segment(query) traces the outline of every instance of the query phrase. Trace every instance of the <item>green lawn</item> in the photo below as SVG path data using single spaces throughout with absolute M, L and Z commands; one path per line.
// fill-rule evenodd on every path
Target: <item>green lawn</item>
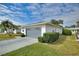
M 0 34 L 0 41 L 3 40 L 7 40 L 15 38 L 15 35 L 13 34 Z
M 67 56 L 74 55 L 79 55 L 79 44 L 76 40 L 74 35 L 70 36 L 61 36 L 59 40 L 51 44 L 42 43 L 38 43 L 28 46 L 25 47 L 11 52 L 6 54 L 3 55 L 5 56 L 60 56 L 58 55 L 62 56 L 65 55 L 65 56 L 69 55 Z
M 0 34 L 0 41 L 5 40 L 15 39 L 17 37 L 21 37 L 21 34 Z

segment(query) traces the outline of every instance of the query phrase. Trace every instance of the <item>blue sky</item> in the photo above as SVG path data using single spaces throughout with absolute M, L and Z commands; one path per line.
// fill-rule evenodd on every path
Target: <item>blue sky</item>
M 3 3 L 5 4 L 0 4 L 0 22 L 4 20 L 8 20 L 7 19 L 11 21 L 16 24 L 23 24 L 23 25 L 28 24 L 44 21 L 51 21 L 49 20 L 54 19 L 58 20 L 59 19 L 64 20 L 64 25 L 70 25 L 75 24 L 75 22 L 79 20 L 79 4 L 78 3 L 72 4 L 74 3 L 67 4 L 66 2 L 65 4 L 61 3 L 56 4 L 54 3 L 49 3 L 51 4 L 47 3 L 42 4 L 44 3 L 33 3 L 35 4 L 31 3 L 9 3 L 11 4 L 7 3 Z

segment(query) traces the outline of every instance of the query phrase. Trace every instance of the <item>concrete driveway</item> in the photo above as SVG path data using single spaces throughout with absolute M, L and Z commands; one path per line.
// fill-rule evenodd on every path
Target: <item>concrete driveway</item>
M 38 40 L 34 38 L 26 37 L 22 38 L 19 38 L 10 40 L 0 41 L 0 55 L 4 54 L 11 51 L 21 48 L 25 46 L 27 46 L 38 42 Z

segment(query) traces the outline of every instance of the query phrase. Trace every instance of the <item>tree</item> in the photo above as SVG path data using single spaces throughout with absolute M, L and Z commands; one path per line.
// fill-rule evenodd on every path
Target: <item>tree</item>
M 60 25 L 58 24 L 63 24 L 63 20 L 58 20 L 52 19 L 51 22 L 53 24 Z
M 69 27 L 75 28 L 75 25 L 74 24 Z
M 5 21 L 3 21 L 1 22 L 1 26 L 4 32 L 6 30 L 7 31 L 9 29 L 16 29 L 18 27 L 11 22 L 7 20 Z
M 59 23 L 57 20 L 53 19 L 51 21 L 52 24 L 58 25 Z
M 59 24 L 63 24 L 63 20 L 58 20 Z

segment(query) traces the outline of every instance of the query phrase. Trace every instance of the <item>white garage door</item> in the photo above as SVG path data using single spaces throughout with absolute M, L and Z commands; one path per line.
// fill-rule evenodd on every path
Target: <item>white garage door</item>
M 39 28 L 31 28 L 27 30 L 27 36 L 30 37 L 36 38 L 40 36 L 41 36 L 41 29 Z

